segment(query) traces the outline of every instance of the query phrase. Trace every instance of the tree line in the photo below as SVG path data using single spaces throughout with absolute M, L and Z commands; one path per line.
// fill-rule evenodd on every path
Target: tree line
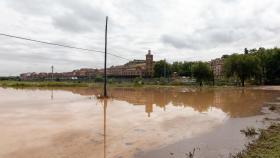
M 194 77 L 198 83 L 202 86 L 204 81 L 214 80 L 213 79 L 213 73 L 208 63 L 206 62 L 199 61 L 197 62 L 186 62 L 188 61 L 182 62 L 174 62 L 171 64 L 165 61 L 166 60 L 161 60 L 157 62 L 156 62 L 154 66 L 154 77 L 162 77 L 169 78 L 173 75 L 175 76 L 179 76 Z
M 262 47 L 258 49 L 254 49 L 248 50 L 246 47 L 243 54 L 235 53 L 231 55 L 223 55 L 222 58 L 224 62 L 223 67 L 223 79 L 226 80 L 234 79 L 239 81 L 243 87 L 246 81 L 252 82 L 256 84 L 280 84 L 280 49 L 278 48 L 266 49 Z M 198 62 L 174 62 L 171 64 L 165 61 L 166 60 L 162 60 L 155 63 L 154 68 L 154 77 L 164 77 L 168 78 L 173 75 L 180 76 L 187 76 L 195 78 L 198 83 L 202 86 L 203 82 L 208 81 L 214 81 L 214 75 L 212 71 L 208 62 L 196 61 Z

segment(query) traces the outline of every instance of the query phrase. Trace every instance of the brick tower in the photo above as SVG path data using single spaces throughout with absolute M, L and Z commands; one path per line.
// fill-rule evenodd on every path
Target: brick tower
M 148 54 L 146 54 L 146 77 L 152 77 L 153 75 L 153 55 L 151 54 L 151 50 L 148 50 Z

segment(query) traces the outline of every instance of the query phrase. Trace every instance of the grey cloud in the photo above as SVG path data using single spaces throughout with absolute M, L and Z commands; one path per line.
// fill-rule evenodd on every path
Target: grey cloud
M 96 29 L 101 30 L 104 26 L 106 14 L 100 9 L 92 6 L 83 2 L 81 2 L 70 0 L 72 1 L 67 1 L 67 3 L 63 3 L 63 7 L 68 11 L 59 16 L 53 16 L 53 25 L 63 30 L 65 30 L 76 33 L 76 32 L 80 33 L 81 32 L 88 32 Z
M 238 41 L 239 40 L 243 37 L 240 35 L 244 34 L 238 30 L 229 29 L 225 29 L 219 28 L 220 29 L 205 30 L 205 31 L 200 34 L 202 34 L 201 37 L 210 42 L 214 44 L 214 45 L 221 44 L 227 44 Z
M 195 59 L 201 60 L 200 57 L 206 60 L 221 56 L 216 52 L 243 50 L 244 47 L 279 46 L 279 40 L 280 24 L 278 20 L 280 17 L 280 3 L 275 0 L 258 1 L 257 3 L 253 1 L 233 0 L 198 0 L 194 1 L 178 0 L 167 0 L 163 1 L 155 0 L 108 0 L 104 1 L 94 0 L 4 0 L 0 1 L 1 32 L 52 42 L 99 50 L 104 50 L 104 34 L 105 16 L 109 15 L 109 29 L 108 50 L 119 55 L 132 59 L 137 58 L 144 58 L 147 49 L 151 49 L 155 54 L 155 59 L 160 60 L 160 59 L 169 57 L 173 60 L 190 59 L 194 56 L 199 57 Z M 0 49 L 1 61 L 9 61 L 13 60 L 24 65 L 29 65 L 33 63 L 41 63 L 47 65 L 52 62 L 56 64 L 65 65 L 64 69 L 69 69 L 68 66 L 78 67 L 91 64 L 91 68 L 100 66 L 100 60 L 99 56 L 92 55 L 92 57 L 79 51 L 36 44 L 28 43 L 24 41 L 12 40 L 2 37 L 0 41 L 1 46 Z M 122 64 L 126 62 L 109 56 L 109 65 Z M 2 62 L 6 68 L 15 72 L 18 67 L 7 62 Z M 169 52 L 174 52 L 171 58 Z M 40 70 L 40 68 L 34 67 L 34 69 Z
M 55 55 L 50 55 L 50 53 L 35 52 L 23 53 L 8 53 L 9 51 L 6 52 L 1 52 L 1 60 L 8 60 L 12 61 L 17 60 L 23 62 L 30 63 L 45 63 L 43 62 L 54 63 L 67 64 L 74 63 L 79 64 L 90 63 L 90 61 L 82 61 L 69 59 L 65 58 L 65 52 L 64 55 L 58 56 L 54 54 Z M 55 53 L 59 53 L 61 52 L 57 52 Z
M 5 1 L 8 7 L 9 7 L 15 10 L 16 11 L 27 14 L 32 14 L 37 13 L 35 14 L 40 15 L 49 14 L 50 8 L 54 7 L 53 6 L 53 2 L 52 4 L 50 0 L 43 0 L 45 1 L 37 0 L 20 0 L 22 1 L 14 0 L 7 0 L 9 1 Z
M 226 30 L 220 29 L 205 29 L 201 30 L 197 30 L 194 34 L 172 35 L 162 35 L 161 40 L 164 44 L 168 44 L 178 49 L 193 49 L 191 50 L 207 49 L 217 47 L 218 45 L 227 44 L 238 41 L 241 37 L 241 33 L 239 32 L 234 31 L 230 29 Z
M 16 11 L 24 14 L 28 14 L 38 16 L 46 16 L 51 18 L 53 22 L 54 27 L 63 30 L 75 33 L 89 32 L 96 29 L 100 29 L 104 26 L 106 14 L 103 10 L 97 7 L 90 5 L 83 1 L 69 0 L 59 0 L 55 1 L 47 0 L 43 1 L 39 0 L 26 0 L 22 1 L 14 0 L 7 1 L 8 6 L 12 8 Z
M 195 43 L 190 42 L 192 43 L 189 44 L 186 40 L 185 38 L 182 38 L 170 35 L 164 35 L 161 37 L 161 41 L 165 44 L 168 44 L 176 48 L 181 49 L 187 48 L 188 49 L 196 49 Z
M 53 18 L 53 22 L 54 26 L 64 31 L 74 32 L 75 33 L 88 32 L 92 30 L 93 28 L 90 23 L 86 21 L 81 19 L 77 16 L 74 14 L 73 14 L 62 15 L 64 16 L 55 17 Z

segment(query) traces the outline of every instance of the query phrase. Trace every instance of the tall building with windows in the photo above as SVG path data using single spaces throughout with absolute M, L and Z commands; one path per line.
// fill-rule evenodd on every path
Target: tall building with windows
M 221 79 L 223 76 L 223 71 L 224 59 L 222 58 L 218 58 L 213 60 L 212 60 L 208 63 L 210 63 L 210 67 L 214 74 L 214 77 L 217 79 Z

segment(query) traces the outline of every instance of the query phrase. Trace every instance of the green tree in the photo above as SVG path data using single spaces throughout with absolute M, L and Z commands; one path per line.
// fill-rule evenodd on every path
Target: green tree
M 184 62 L 182 65 L 182 69 L 180 75 L 181 76 L 191 76 L 192 74 L 192 68 L 193 62 Z
M 194 64 L 193 64 L 192 68 L 192 72 L 194 79 L 195 77 L 200 86 L 204 85 L 203 84 L 203 81 L 208 81 L 212 80 L 212 72 L 208 63 L 202 62 L 198 62 Z
M 268 81 L 269 84 L 279 84 L 280 82 L 280 50 L 279 48 L 276 48 L 268 50 L 267 55 L 265 68 L 266 72 L 266 77 Z
M 193 63 L 194 62 L 188 62 L 184 61 L 186 62 L 173 62 L 173 65 L 172 63 L 171 68 L 172 74 L 176 72 L 179 76 L 191 76 L 192 72 L 191 74 L 191 67 Z
M 170 77 L 171 73 L 171 65 L 164 60 L 159 60 L 161 61 L 156 62 L 154 66 L 154 76 L 157 77 Z
M 260 73 L 258 79 L 259 77 L 259 80 L 260 84 L 264 84 L 264 83 L 266 79 L 266 67 L 269 55 L 265 49 L 266 48 L 259 48 L 256 52 L 256 49 L 252 49 L 255 51 L 250 50 L 250 52 L 253 52 L 253 56 L 254 55 L 259 59 Z
M 251 77 L 255 77 L 260 71 L 259 63 L 259 59 L 254 56 L 247 54 L 234 54 L 229 57 L 225 59 L 224 68 L 225 75 L 228 77 L 232 77 L 237 76 L 240 80 L 242 84 L 243 87 L 244 85 L 245 80 L 250 78 Z
M 172 73 L 176 73 L 175 72 L 179 75 L 181 75 L 182 69 L 182 62 L 173 62 L 172 66 L 171 64 L 171 69 Z

